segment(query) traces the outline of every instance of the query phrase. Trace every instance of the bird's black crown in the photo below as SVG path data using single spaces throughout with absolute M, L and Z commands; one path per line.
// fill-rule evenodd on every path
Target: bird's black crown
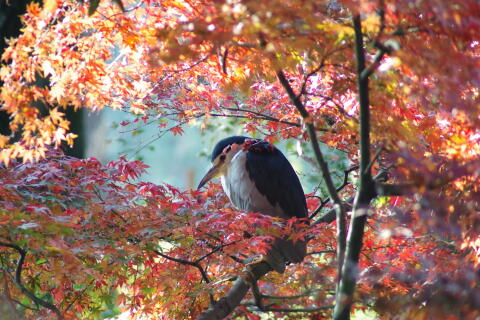
M 243 144 L 246 139 L 250 139 L 249 137 L 241 136 L 233 136 L 226 138 L 219 141 L 214 148 L 212 154 L 211 159 L 212 163 L 218 155 L 223 151 L 226 146 L 233 144 Z

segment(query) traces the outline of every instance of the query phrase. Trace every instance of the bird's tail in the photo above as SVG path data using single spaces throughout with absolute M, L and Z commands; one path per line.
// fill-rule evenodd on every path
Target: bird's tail
M 306 254 L 306 241 L 299 240 L 294 242 L 294 241 L 283 238 L 276 238 L 271 247 L 267 253 L 265 257 L 265 261 L 277 272 L 282 273 L 285 271 L 286 266 L 289 262 L 293 263 L 297 263 L 302 262 Z

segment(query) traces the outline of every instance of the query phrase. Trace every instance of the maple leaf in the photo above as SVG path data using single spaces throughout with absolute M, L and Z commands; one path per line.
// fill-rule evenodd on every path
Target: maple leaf
M 175 126 L 169 129 L 176 137 L 176 135 L 180 135 L 184 132 L 182 127 L 180 126 Z
M 28 295 L 6 276 L 7 295 L 27 306 L 50 306 L 39 310 L 21 309 L 26 319 L 47 318 L 55 313 L 56 305 L 66 317 L 100 318 L 117 300 L 123 307 L 149 318 L 197 318 L 215 298 L 217 308 L 231 289 L 229 279 L 236 278 L 244 267 L 238 259 L 267 252 L 271 236 L 287 235 L 292 239 L 311 238 L 305 264 L 290 264 L 285 275 L 269 274 L 257 282 L 265 297 L 295 297 L 262 302 L 281 317 L 280 309 L 326 307 L 301 317 L 330 317 L 335 295 L 337 274 L 340 223 L 328 223 L 334 208 L 348 207 L 369 174 L 388 177 L 386 188 L 393 193 L 398 186 L 404 193 L 370 198 L 368 221 L 362 231 L 360 259 L 350 270 L 360 270 L 356 293 L 344 301 L 356 301 L 354 308 L 376 312 L 380 318 L 447 318 L 472 319 L 478 316 L 478 231 L 474 228 L 478 223 L 479 93 L 478 0 L 455 2 L 356 1 L 212 1 L 104 1 L 45 0 L 43 5 L 28 3 L 20 36 L 10 40 L 2 57 L 0 102 L 8 117 L 11 136 L 0 135 L 0 229 L 11 241 L 0 246 L 3 269 L 14 274 L 24 251 L 22 278 Z M 313 217 L 306 231 L 295 231 L 296 223 L 289 221 L 280 229 L 277 221 L 233 210 L 218 184 L 210 183 L 206 191 L 185 191 L 173 186 L 137 182 L 147 165 L 122 157 L 104 166 L 96 159 L 74 159 L 56 153 L 50 148 L 73 143 L 76 136 L 58 107 L 95 110 L 110 106 L 140 115 L 133 123 L 143 124 L 158 118 L 158 129 L 181 136 L 185 127 L 200 123 L 203 130 L 239 130 L 272 141 L 285 141 L 291 152 L 296 141 L 302 152 L 296 162 L 308 161 L 314 170 L 302 168 L 302 178 L 319 186 L 308 192 L 307 205 Z M 261 312 L 249 302 L 233 310 L 239 315 L 258 320 Z M 335 204 L 323 184 L 330 175 L 341 201 Z M 344 163 L 359 164 L 370 156 L 363 169 L 344 174 Z M 319 151 L 328 163 L 329 171 L 320 176 Z M 371 190 L 380 193 L 385 186 L 371 181 Z M 38 77 L 47 77 L 48 85 L 37 86 Z M 365 59 L 359 59 L 355 48 L 363 48 Z M 358 205 L 347 218 L 356 221 Z M 360 151 L 367 137 L 371 148 Z M 356 86 L 369 79 L 364 91 Z M 218 126 L 213 119 L 229 119 Z M 365 126 L 365 108 L 368 112 L 369 126 Z M 43 304 L 31 299 L 44 297 Z M 314 148 L 315 139 L 322 147 Z

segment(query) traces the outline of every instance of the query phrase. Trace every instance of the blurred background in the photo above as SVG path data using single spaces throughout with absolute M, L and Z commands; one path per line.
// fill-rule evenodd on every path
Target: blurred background
M 215 118 L 210 120 L 207 129 L 200 129 L 201 122 L 190 124 L 184 127 L 183 133 L 174 135 L 171 131 L 164 132 L 160 127 L 161 120 L 150 122 L 146 124 L 142 121 L 135 122 L 136 116 L 122 111 L 105 109 L 99 112 L 83 115 L 83 134 L 79 132 L 84 141 L 83 157 L 94 157 L 105 163 L 124 155 L 130 160 L 141 160 L 149 166 L 147 173 L 142 176 L 142 180 L 157 183 L 167 183 L 183 190 L 196 187 L 199 181 L 210 166 L 210 155 L 214 146 L 219 140 L 232 135 L 248 135 L 243 131 L 244 125 L 244 120 L 225 118 Z M 310 146 L 305 142 L 301 143 L 293 140 L 279 142 L 276 145 L 286 156 L 294 167 L 302 182 L 306 194 L 324 187 L 320 184 L 319 171 L 310 164 Z M 333 160 L 334 166 L 332 170 L 339 181 L 343 178 L 343 170 L 347 168 L 348 163 L 341 152 L 324 148 L 329 159 Z M 263 138 L 261 135 L 255 138 Z
M 78 135 L 73 147 L 63 147 L 65 154 L 79 158 L 94 157 L 105 163 L 124 155 L 130 160 L 142 160 L 150 167 L 147 172 L 141 179 L 149 182 L 170 184 L 180 189 L 195 188 L 199 181 L 210 165 L 210 154 L 216 142 L 223 138 L 233 135 L 247 135 L 244 129 L 245 120 L 226 118 L 212 118 L 204 130 L 200 129 L 201 123 L 190 123 L 183 127 L 183 133 L 174 135 L 172 132 L 161 129 L 166 120 L 150 121 L 147 125 L 137 116 L 124 111 L 107 109 L 92 114 L 83 109 L 76 111 L 71 107 L 63 111 L 70 122 L 70 131 Z M 299 175 L 306 194 L 316 191 L 322 196 L 326 193 L 311 153 L 308 143 L 293 141 L 282 141 L 275 145 L 286 155 Z M 21 15 L 25 13 L 27 4 L 34 0 L 18 0 L 14 1 L 0 0 L 0 56 L 7 46 L 7 39 L 17 37 L 21 31 Z M 340 185 L 343 180 L 343 172 L 349 165 L 344 154 L 337 150 L 331 150 L 322 144 L 322 148 L 329 163 L 333 178 Z M 9 125 L 9 114 L 0 110 L 0 134 L 10 135 Z M 48 79 L 39 77 L 37 85 L 46 85 L 41 81 L 48 83 Z M 260 135 L 254 138 L 265 138 Z M 40 104 L 39 110 L 43 110 Z

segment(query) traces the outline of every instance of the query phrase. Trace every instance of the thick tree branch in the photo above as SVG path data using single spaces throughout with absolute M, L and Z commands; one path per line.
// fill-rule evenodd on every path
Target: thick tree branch
M 228 75 L 227 68 L 227 59 L 229 51 L 229 47 L 226 47 L 222 56 L 221 62 L 223 74 Z
M 19 253 L 20 257 L 17 266 L 14 279 L 15 284 L 19 287 L 22 293 L 24 294 L 36 304 L 48 309 L 55 313 L 58 319 L 63 319 L 62 315 L 56 306 L 42 299 L 37 297 L 34 293 L 30 291 L 23 285 L 22 278 L 22 273 L 27 251 L 14 244 L 10 243 L 0 242 L 0 246 L 8 247 L 13 249 Z
M 229 315 L 239 304 L 250 288 L 251 284 L 256 281 L 264 275 L 272 270 L 268 263 L 262 261 L 262 262 L 252 265 L 247 267 L 247 272 L 242 276 L 238 277 L 234 284 L 227 294 L 216 303 L 212 303 L 208 309 L 199 316 L 198 320 L 218 320 L 223 319 Z
M 353 301 L 353 294 L 355 289 L 358 270 L 358 263 L 363 240 L 364 228 L 367 217 L 367 212 L 370 202 L 375 196 L 374 184 L 371 176 L 370 163 L 370 134 L 368 77 L 362 77 L 362 73 L 365 69 L 365 58 L 363 37 L 360 14 L 353 17 L 353 23 L 355 34 L 355 43 L 357 67 L 357 72 L 358 98 L 360 106 L 360 169 L 359 186 L 354 203 L 353 214 L 350 225 L 347 241 L 345 259 L 336 296 L 336 301 L 333 318 L 335 320 L 346 320 L 350 318 L 350 312 Z
M 344 207 L 343 209 L 343 204 L 333 183 L 327 163 L 324 158 L 318 142 L 313 124 L 308 112 L 302 102 L 299 95 L 296 95 L 282 70 L 277 70 L 277 77 L 287 93 L 290 99 L 299 112 L 303 119 L 308 132 L 316 159 L 320 166 L 323 178 L 326 184 L 329 195 L 333 201 L 336 212 L 337 228 L 337 252 L 338 272 L 339 276 L 344 259 L 346 244 L 346 215 Z
M 341 201 L 339 197 L 330 174 L 327 162 L 325 161 L 316 136 L 315 129 L 312 123 L 308 112 L 298 96 L 294 92 L 282 70 L 278 70 L 277 73 L 277 77 L 289 96 L 292 102 L 299 112 L 303 119 L 305 123 L 311 141 L 315 156 L 318 162 L 322 172 L 323 179 L 324 179 L 330 196 L 333 201 L 336 205 L 341 206 Z

